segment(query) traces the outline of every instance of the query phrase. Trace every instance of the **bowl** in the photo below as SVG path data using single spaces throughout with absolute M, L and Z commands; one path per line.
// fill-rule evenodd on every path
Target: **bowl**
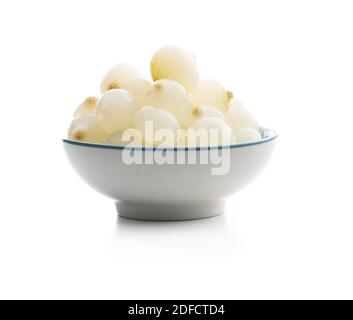
M 224 146 L 191 148 L 127 147 L 81 142 L 67 139 L 63 139 L 64 148 L 71 164 L 81 178 L 98 192 L 114 200 L 119 216 L 133 219 L 166 221 L 173 220 L 183 220 L 207 218 L 218 215 L 224 212 L 226 198 L 243 188 L 255 179 L 265 167 L 269 160 L 274 149 L 277 135 L 273 130 L 266 128 L 261 128 L 262 139 L 254 142 Z

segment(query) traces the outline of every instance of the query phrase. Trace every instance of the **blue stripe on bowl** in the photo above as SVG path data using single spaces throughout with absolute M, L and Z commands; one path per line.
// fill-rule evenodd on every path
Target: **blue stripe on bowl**
M 279 137 L 277 133 L 271 129 L 263 127 L 261 127 L 261 131 L 263 138 L 260 140 L 252 142 L 238 144 L 218 146 L 206 147 L 192 147 L 188 148 L 178 147 L 168 147 L 164 148 L 160 147 L 132 147 L 120 146 L 104 144 L 99 144 L 87 142 L 78 141 L 69 139 L 61 139 L 65 143 L 81 146 L 108 149 L 125 150 L 123 149 L 144 150 L 142 151 L 171 150 L 175 151 L 178 150 L 186 150 L 184 151 L 193 150 L 206 150 L 217 149 L 232 148 L 230 149 L 257 145 L 265 143 L 273 140 Z

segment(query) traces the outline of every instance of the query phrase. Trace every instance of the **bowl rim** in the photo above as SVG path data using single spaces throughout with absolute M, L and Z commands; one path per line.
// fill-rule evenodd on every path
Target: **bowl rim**
M 155 151 L 161 150 L 162 151 L 177 151 L 204 150 L 221 149 L 225 149 L 229 148 L 231 149 L 252 146 L 269 142 L 276 139 L 278 135 L 274 130 L 266 127 L 260 127 L 262 139 L 256 141 L 237 144 L 214 146 L 188 147 L 153 147 L 135 146 L 131 147 L 106 144 L 99 144 L 90 142 L 86 142 L 63 138 L 62 140 L 64 143 L 79 146 L 107 149 L 124 150 L 124 149 L 129 150 Z

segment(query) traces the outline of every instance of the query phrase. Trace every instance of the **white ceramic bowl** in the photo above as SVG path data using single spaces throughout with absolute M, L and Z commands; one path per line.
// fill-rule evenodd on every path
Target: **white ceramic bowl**
M 224 212 L 225 199 L 254 180 L 264 168 L 270 158 L 275 145 L 276 133 L 270 129 L 262 128 L 262 139 L 255 142 L 212 148 L 198 148 L 176 149 L 144 148 L 140 147 L 124 151 L 140 156 L 161 158 L 173 155 L 175 161 L 177 156 L 193 158 L 191 153 L 199 159 L 203 157 L 210 159 L 210 155 L 216 153 L 223 156 L 219 160 L 225 169 L 223 175 L 214 175 L 215 161 L 203 165 L 198 160 L 196 164 L 187 163 L 183 164 L 127 164 L 123 159 L 124 147 L 81 142 L 64 139 L 64 147 L 67 155 L 73 167 L 82 179 L 97 191 L 115 200 L 119 215 L 128 218 L 148 220 L 183 220 L 205 218 L 218 215 Z M 229 172 L 225 171 L 229 164 Z

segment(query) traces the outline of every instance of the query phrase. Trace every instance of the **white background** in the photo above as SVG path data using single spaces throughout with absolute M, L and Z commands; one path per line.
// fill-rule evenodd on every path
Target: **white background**
M 353 298 L 353 175 L 352 171 L 353 65 L 353 1 L 221 1 L 116 1 L 12 1 L 0 2 L 0 63 L 1 121 L 0 192 L 0 298 L 106 298 L 110 299 L 235 298 Z M 85 96 L 97 94 L 101 77 L 113 63 L 122 61 L 136 64 L 148 75 L 149 61 L 155 50 L 166 44 L 175 44 L 189 49 L 197 55 L 202 77 L 212 77 L 224 82 L 257 116 L 261 124 L 276 129 L 280 136 L 271 162 L 259 179 L 229 200 L 227 214 L 210 220 L 173 223 L 144 223 L 117 219 L 112 201 L 101 196 L 84 184 L 72 170 L 63 151 L 61 140 L 65 135 L 74 108 Z

